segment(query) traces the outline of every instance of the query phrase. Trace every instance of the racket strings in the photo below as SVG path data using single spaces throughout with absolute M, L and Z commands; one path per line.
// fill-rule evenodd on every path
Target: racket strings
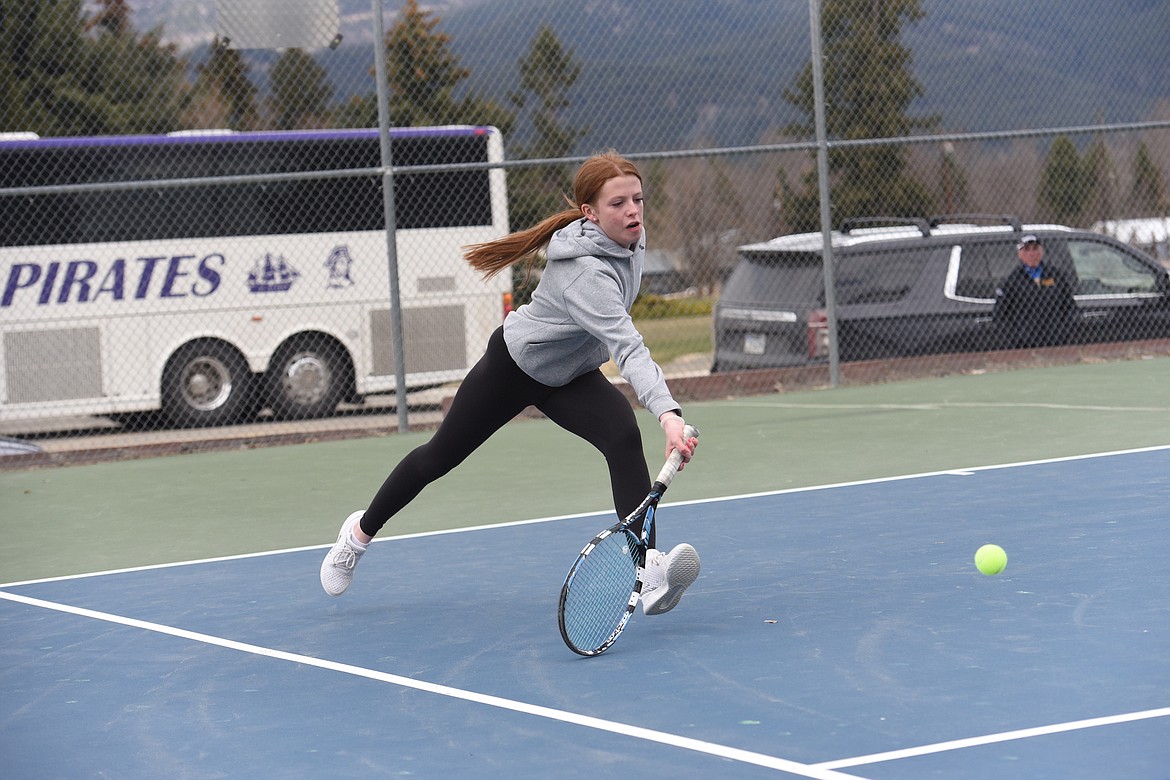
M 578 650 L 595 651 L 604 645 L 628 617 L 630 597 L 636 583 L 637 567 L 640 551 L 637 538 L 631 532 L 618 532 L 605 537 L 580 561 L 568 584 L 563 611 L 565 636 Z

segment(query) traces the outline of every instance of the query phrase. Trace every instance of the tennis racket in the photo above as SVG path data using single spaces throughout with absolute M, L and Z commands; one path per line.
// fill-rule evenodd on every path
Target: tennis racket
M 573 651 L 584 656 L 597 656 L 612 646 L 633 614 L 640 596 L 642 584 L 638 577 L 638 568 L 643 565 L 657 507 L 662 496 L 678 471 L 682 461 L 682 454 L 676 450 L 671 453 L 646 497 L 637 509 L 620 522 L 597 535 L 583 549 L 569 571 L 561 591 L 558 609 L 559 628 L 566 645 Z M 688 439 L 698 438 L 698 429 L 686 424 L 683 435 Z M 633 529 L 641 523 L 640 534 Z

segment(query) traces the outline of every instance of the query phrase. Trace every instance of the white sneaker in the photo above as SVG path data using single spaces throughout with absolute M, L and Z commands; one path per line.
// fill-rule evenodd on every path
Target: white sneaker
M 367 548 L 355 546 L 350 540 L 353 529 L 365 513 L 362 510 L 351 514 L 343 523 L 336 542 L 327 553 L 320 567 L 320 581 L 325 592 L 332 596 L 339 596 L 345 592 L 351 584 L 355 566 Z
M 667 554 L 654 549 L 648 550 L 646 554 L 646 565 L 640 572 L 643 585 L 641 593 L 641 600 L 644 615 L 656 615 L 670 611 L 677 605 L 684 592 L 698 577 L 700 570 L 700 561 L 696 551 L 690 544 L 680 544 Z

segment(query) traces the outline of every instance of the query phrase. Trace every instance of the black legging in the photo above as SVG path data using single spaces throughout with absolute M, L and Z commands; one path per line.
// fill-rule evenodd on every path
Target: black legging
M 634 411 L 626 397 L 607 380 L 599 369 L 590 372 L 561 387 L 551 387 L 537 382 L 522 371 L 509 354 L 500 327 L 491 335 L 485 354 L 463 380 L 442 423 L 431 439 L 408 454 L 392 471 L 374 497 L 360 522 L 362 532 L 373 536 L 387 521 L 417 496 L 425 486 L 452 470 L 505 424 L 531 404 L 563 428 L 588 441 L 602 453 L 608 465 L 615 509 L 621 518 L 636 509 L 651 485 Z

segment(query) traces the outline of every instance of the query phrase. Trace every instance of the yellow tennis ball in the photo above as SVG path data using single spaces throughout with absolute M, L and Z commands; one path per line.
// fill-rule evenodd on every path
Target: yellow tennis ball
M 985 544 L 976 551 L 974 558 L 975 565 L 982 574 L 990 576 L 998 574 L 1003 571 L 1007 564 L 1007 555 L 1003 548 L 994 544 Z

